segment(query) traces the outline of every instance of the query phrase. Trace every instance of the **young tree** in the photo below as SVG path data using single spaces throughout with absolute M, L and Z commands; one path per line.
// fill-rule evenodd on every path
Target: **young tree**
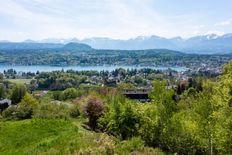
M 11 96 L 12 104 L 18 104 L 26 93 L 27 91 L 26 87 L 24 86 L 26 85 L 16 85 L 13 89 Z
M 19 119 L 27 119 L 31 118 L 33 113 L 33 109 L 38 105 L 38 101 L 31 95 L 32 94 L 26 93 L 19 104 L 16 114 L 16 115 L 18 118 Z
M 38 102 L 31 94 L 27 93 L 23 96 L 23 97 L 20 103 L 19 102 L 19 106 L 28 106 L 33 107 L 39 104 L 38 103 Z
M 3 99 L 5 97 L 6 91 L 5 93 L 5 88 L 3 84 L 0 84 L 0 99 Z
M 167 89 L 167 82 L 163 80 L 164 81 L 159 81 L 157 80 L 153 82 L 153 86 L 154 88 L 149 95 L 152 100 L 153 104 L 157 104 L 159 114 L 158 112 L 159 122 L 158 120 L 159 127 L 158 125 L 160 135 L 159 139 L 161 147 L 165 147 L 165 143 L 163 137 L 163 131 L 169 122 L 169 121 L 173 114 L 177 109 L 177 107 L 175 102 L 173 99 L 174 94 L 174 90 L 170 89 Z

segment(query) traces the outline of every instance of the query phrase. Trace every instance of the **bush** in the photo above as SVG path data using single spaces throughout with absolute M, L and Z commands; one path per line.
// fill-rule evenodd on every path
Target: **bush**
M 30 119 L 32 117 L 33 111 L 32 107 L 28 106 L 18 106 L 16 110 L 16 119 L 19 120 L 26 119 Z
M 77 105 L 73 105 L 75 106 L 71 107 L 70 112 L 70 116 L 73 118 L 78 118 L 80 115 L 80 111 L 78 106 Z
M 162 131 L 161 127 L 160 126 L 159 119 L 160 121 L 158 106 L 155 104 L 145 104 L 140 107 L 142 109 L 142 113 L 141 118 L 142 116 L 141 122 L 142 120 L 141 124 L 140 131 L 139 130 L 142 139 L 144 140 L 146 145 L 152 146 L 156 146 L 158 147 L 160 143 L 160 135 Z
M 15 106 L 11 106 L 9 107 L 3 111 L 3 118 L 10 120 L 18 120 L 27 119 L 31 118 L 32 114 L 32 109 L 30 107 L 26 106 L 19 107 Z
M 19 106 L 11 106 L 7 108 L 7 109 L 3 111 L 3 117 L 9 119 L 15 119 L 19 120 L 24 119 L 28 119 L 32 117 L 33 111 L 36 107 L 38 105 L 38 101 L 31 95 L 32 94 L 26 93 L 19 104 L 17 105 Z
M 36 107 L 38 105 L 38 101 L 31 95 L 32 94 L 26 93 L 19 104 L 17 110 L 16 115 L 17 119 L 28 119 L 32 117 L 33 111 Z
M 78 97 L 78 93 L 76 89 L 74 88 L 69 88 L 65 89 L 62 93 L 62 98 L 63 100 L 74 99 L 77 97 Z
M 129 154 L 133 152 L 136 154 L 135 152 L 143 151 L 144 147 L 144 142 L 140 139 L 142 138 L 136 137 L 134 137 L 126 141 L 124 141 L 122 142 L 117 145 L 117 149 L 119 152 L 119 154 L 122 154 L 128 152 L 128 154 Z
M 54 119 L 58 118 L 63 119 L 68 119 L 69 117 L 69 110 L 67 105 L 55 103 L 42 103 L 34 110 L 33 115 L 34 118 L 45 118 Z
M 56 100 L 62 100 L 62 92 L 60 91 L 55 91 L 51 94 L 53 95 L 53 99 Z
M 118 123 L 119 123 L 119 131 L 122 139 L 126 139 L 134 136 L 138 134 L 138 130 L 140 125 L 140 117 L 136 112 L 134 108 L 132 108 L 132 106 L 128 104 L 126 104 L 123 108 L 120 115 L 120 119 Z
M 186 154 L 206 154 L 207 142 L 205 146 L 205 144 L 200 142 L 200 133 L 201 129 L 199 127 L 197 123 L 194 119 L 188 117 L 189 113 L 190 112 L 181 112 L 175 114 L 167 125 L 164 130 L 163 135 L 164 140 L 167 146 L 171 152 L 174 152 Z
M 11 120 L 12 119 L 16 119 L 17 117 L 16 116 L 17 110 L 17 106 L 10 106 L 2 112 L 2 116 L 3 118 Z
M 19 104 L 19 106 L 27 106 L 34 107 L 38 105 L 38 103 L 37 99 L 34 98 L 31 94 L 27 93 L 26 93 Z
M 87 104 L 84 109 L 84 113 L 88 118 L 89 120 L 88 125 L 93 129 L 95 129 L 97 125 L 97 121 L 99 117 L 103 115 L 104 111 L 104 105 L 102 100 L 96 97 L 90 97 L 87 102 Z
M 136 103 L 132 103 L 135 104 L 132 106 L 130 102 L 126 101 L 124 104 L 117 102 L 110 105 L 109 109 L 105 114 L 104 116 L 100 118 L 99 123 L 99 127 L 104 131 L 108 132 L 112 134 L 120 137 L 124 140 L 132 137 L 135 136 L 139 135 L 139 129 L 141 125 L 141 117 L 139 113 L 136 109 Z

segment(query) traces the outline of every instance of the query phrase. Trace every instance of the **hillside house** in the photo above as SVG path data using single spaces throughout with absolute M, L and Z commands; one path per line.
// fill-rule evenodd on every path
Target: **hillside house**
M 150 89 L 127 89 L 123 90 L 122 94 L 131 99 L 138 100 L 142 102 L 148 102 L 150 101 L 149 96 Z

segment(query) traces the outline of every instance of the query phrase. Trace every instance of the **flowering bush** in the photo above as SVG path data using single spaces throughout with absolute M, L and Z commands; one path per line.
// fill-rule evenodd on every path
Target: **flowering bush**
M 95 129 L 97 125 L 97 121 L 99 117 L 103 115 L 104 111 L 104 104 L 102 100 L 96 97 L 90 97 L 88 100 L 86 105 L 84 109 L 84 113 L 88 118 L 89 120 L 88 125 L 93 129 Z

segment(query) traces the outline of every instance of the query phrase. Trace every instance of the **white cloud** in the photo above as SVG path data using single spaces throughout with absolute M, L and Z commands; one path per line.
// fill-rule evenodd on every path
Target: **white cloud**
M 2 39 L 15 40 L 34 39 L 38 40 L 46 38 L 70 38 L 74 37 L 81 38 L 91 37 L 95 36 L 100 37 L 107 37 L 125 39 L 142 35 L 158 35 L 166 37 L 172 37 L 177 36 L 188 37 L 197 34 L 204 34 L 210 29 L 215 30 L 213 27 L 209 27 L 205 16 L 201 14 L 200 17 L 195 11 L 192 13 L 167 15 L 159 11 L 153 6 L 154 0 L 103 0 L 99 1 L 95 0 L 48 0 L 1 0 L 0 15 L 1 20 L 0 27 L 0 40 Z M 223 30 L 218 26 L 216 30 L 222 32 Z M 225 22 L 221 24 L 227 25 L 228 23 Z
M 11 38 L 13 32 L 20 31 L 22 35 L 16 37 L 26 39 L 25 37 L 39 39 L 50 37 L 76 37 L 80 38 L 96 36 L 103 36 L 115 38 L 128 38 L 140 35 L 149 35 L 153 34 L 162 35 L 167 35 L 166 30 L 168 30 L 168 25 L 170 25 L 161 15 L 152 10 L 148 4 L 150 0 L 140 1 L 134 1 L 130 3 L 121 0 L 97 1 L 94 2 L 89 0 L 84 1 L 71 1 L 37 0 L 32 1 L 24 0 L 22 4 L 17 1 L 12 1 L 4 1 L 1 5 L 0 14 L 3 14 L 11 18 L 11 23 L 14 27 L 13 30 L 7 30 L 12 32 L 8 34 L 7 38 Z M 2 32 L 0 31 L 1 36 L 7 36 Z
M 193 27 L 194 29 L 198 29 L 205 28 L 207 26 L 203 24 L 200 25 L 198 25 Z
M 228 19 L 230 20 L 223 21 L 219 23 L 217 23 L 213 26 L 228 26 L 232 25 L 232 19 Z

